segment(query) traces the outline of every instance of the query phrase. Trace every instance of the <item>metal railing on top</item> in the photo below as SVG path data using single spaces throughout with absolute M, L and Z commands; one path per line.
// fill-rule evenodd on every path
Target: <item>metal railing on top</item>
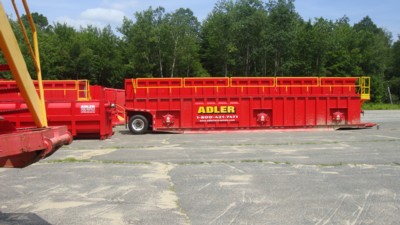
M 216 77 L 214 78 L 142 78 L 132 79 L 132 84 L 135 94 L 137 89 L 143 89 L 166 88 L 172 89 L 179 88 L 206 88 L 213 87 L 217 88 L 228 87 L 236 87 L 240 88 L 249 87 L 255 87 L 268 88 L 281 87 L 285 88 L 294 87 L 304 87 L 308 89 L 314 87 L 327 87 L 331 89 L 339 87 L 353 89 L 360 95 L 362 100 L 370 100 L 370 77 L 234 77 L 230 78 L 222 77 L 220 78 Z

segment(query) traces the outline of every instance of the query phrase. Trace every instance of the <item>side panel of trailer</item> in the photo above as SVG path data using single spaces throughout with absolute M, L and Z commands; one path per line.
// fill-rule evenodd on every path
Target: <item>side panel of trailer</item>
M 310 77 L 280 78 L 262 77 L 260 78 L 189 78 L 129 79 L 125 80 L 127 118 L 140 114 L 147 118 L 149 125 L 154 131 L 161 130 L 171 131 L 186 130 L 254 129 L 295 128 L 330 127 L 364 127 L 369 125 L 360 122 L 361 104 L 370 98 L 366 93 L 370 86 L 363 85 L 369 82 L 369 78 L 355 78 L 351 77 L 339 78 L 322 78 Z

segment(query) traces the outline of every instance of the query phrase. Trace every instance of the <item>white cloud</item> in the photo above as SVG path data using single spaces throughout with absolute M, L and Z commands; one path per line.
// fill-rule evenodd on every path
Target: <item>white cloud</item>
M 81 26 L 85 26 L 88 24 L 84 24 L 83 21 L 76 20 L 69 17 L 64 16 L 58 17 L 54 20 L 59 23 L 64 24 L 64 23 L 74 27 L 77 28 L 79 28 Z
M 114 9 L 98 8 L 94 8 L 92 9 L 88 9 L 81 13 L 80 18 L 81 19 L 88 21 L 99 22 L 111 24 L 120 23 L 125 15 L 122 11 Z
M 92 8 L 84 11 L 80 13 L 79 17 L 75 19 L 68 17 L 58 17 L 56 20 L 61 23 L 65 23 L 70 25 L 78 29 L 81 27 L 85 27 L 91 25 L 101 28 L 110 25 L 113 27 L 119 27 L 122 22 L 125 15 L 122 11 L 114 9 L 100 8 Z
M 151 6 L 154 9 L 159 6 L 165 7 L 168 12 L 173 11 L 180 7 L 188 7 L 193 9 L 191 10 L 200 10 L 200 20 L 204 19 L 217 0 L 190 1 L 168 0 L 148 0 L 144 1 L 134 0 L 112 0 L 90 1 L 82 1 L 82 4 L 72 4 L 66 0 L 61 0 L 57 1 L 50 1 L 46 7 L 42 6 L 40 8 L 49 8 L 53 9 L 50 11 L 53 15 L 46 13 L 44 14 L 50 16 L 49 18 L 51 22 L 55 22 L 66 23 L 78 29 L 81 27 L 85 27 L 88 25 L 92 25 L 101 28 L 111 24 L 114 29 L 121 26 L 124 16 L 134 20 L 134 13 L 146 10 Z M 50 0 L 43 0 L 44 3 Z

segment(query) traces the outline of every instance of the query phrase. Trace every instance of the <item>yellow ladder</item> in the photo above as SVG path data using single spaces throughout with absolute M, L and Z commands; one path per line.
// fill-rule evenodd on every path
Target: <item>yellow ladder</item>
M 361 100 L 370 100 L 370 77 L 360 77 L 360 88 Z

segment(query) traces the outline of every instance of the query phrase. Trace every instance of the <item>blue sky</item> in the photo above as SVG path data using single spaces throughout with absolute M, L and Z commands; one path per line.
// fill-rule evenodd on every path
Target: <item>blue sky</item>
M 32 12 L 38 12 L 46 16 L 51 23 L 56 21 L 69 24 L 78 28 L 90 24 L 98 26 L 104 26 L 109 24 L 115 27 L 120 26 L 123 17 L 133 18 L 134 12 L 146 10 L 151 6 L 155 8 L 162 5 L 168 13 L 180 8 L 190 8 L 195 14 L 200 21 L 204 20 L 211 11 L 218 0 L 201 0 L 197 1 L 183 0 L 99 0 L 84 0 L 80 1 L 72 0 L 27 0 Z M 306 20 L 321 17 L 333 20 L 339 19 L 345 15 L 349 17 L 351 23 L 355 23 L 359 21 L 368 14 L 378 26 L 386 29 L 393 34 L 393 39 L 397 40 L 398 34 L 400 34 L 400 16 L 398 12 L 400 8 L 400 0 L 383 0 L 379 1 L 375 0 L 295 0 L 296 11 Z M 11 0 L 1 0 L 8 14 L 15 15 L 12 9 Z M 21 1 L 15 0 L 19 3 Z

